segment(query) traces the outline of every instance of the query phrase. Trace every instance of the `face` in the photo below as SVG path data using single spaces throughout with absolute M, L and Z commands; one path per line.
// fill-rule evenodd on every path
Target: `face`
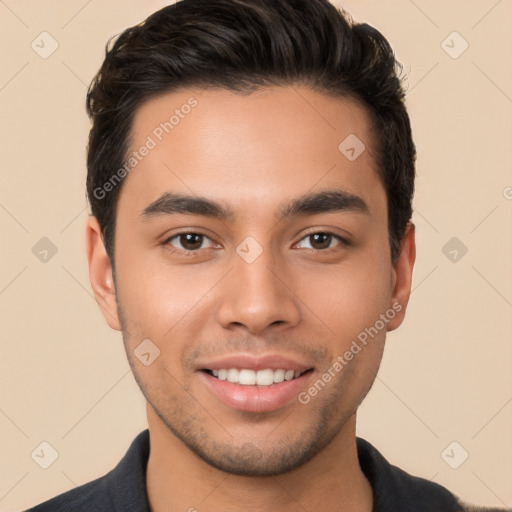
M 166 428 L 204 461 L 228 472 L 247 475 L 270 475 L 288 471 L 313 458 L 342 432 L 373 383 L 381 359 L 386 332 L 401 324 L 409 294 L 414 252 L 413 228 L 408 230 L 400 257 L 392 264 L 389 249 L 386 194 L 374 164 L 368 112 L 352 99 L 329 97 L 300 86 L 265 88 L 246 96 L 226 91 L 192 89 L 165 95 L 141 105 L 134 119 L 130 152 L 139 151 L 139 159 L 126 178 L 119 197 L 115 241 L 116 287 L 94 217 L 88 223 L 88 253 L 93 287 L 109 325 L 122 330 L 127 356 L 137 381 L 152 410 Z

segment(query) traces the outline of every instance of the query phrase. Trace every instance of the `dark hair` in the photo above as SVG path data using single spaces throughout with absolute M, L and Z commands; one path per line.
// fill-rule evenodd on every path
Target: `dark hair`
M 160 95 L 189 87 L 222 88 L 241 93 L 249 93 L 265 85 L 303 84 L 329 95 L 355 98 L 366 107 L 372 121 L 373 149 L 388 201 L 389 240 L 392 260 L 398 255 L 401 240 L 412 214 L 416 155 L 401 79 L 402 66 L 395 58 L 391 46 L 379 31 L 367 24 L 355 23 L 348 13 L 335 7 L 326 0 L 183 0 L 155 12 L 143 22 L 124 31 L 114 40 L 107 43 L 105 60 L 88 90 L 86 106 L 92 125 L 89 137 L 87 164 L 87 192 L 93 215 L 98 219 L 109 258 L 114 266 L 114 237 L 116 218 L 116 207 L 123 181 L 117 186 L 105 186 L 122 166 L 127 157 L 134 114 L 143 102 Z M 117 173 L 118 182 L 127 173 Z

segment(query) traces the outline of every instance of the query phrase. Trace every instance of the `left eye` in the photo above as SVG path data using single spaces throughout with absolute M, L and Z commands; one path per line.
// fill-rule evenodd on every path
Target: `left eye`
M 337 240 L 340 243 L 346 243 L 344 239 L 337 235 L 333 233 L 325 232 L 315 232 L 317 233 L 312 233 L 304 237 L 299 244 L 304 240 L 310 240 L 315 246 L 310 245 L 308 248 L 315 250 L 323 250 L 327 249 L 332 248 L 331 243 L 333 240 Z
M 199 249 L 204 248 L 202 245 L 205 239 L 211 240 L 207 236 L 199 233 L 182 233 L 172 236 L 163 243 L 168 244 L 175 248 L 187 251 L 195 251 Z M 176 247 L 170 242 L 177 239 L 181 247 Z

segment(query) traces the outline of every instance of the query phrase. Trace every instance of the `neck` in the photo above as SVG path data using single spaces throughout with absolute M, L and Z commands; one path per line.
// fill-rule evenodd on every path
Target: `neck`
M 355 430 L 356 416 L 352 416 L 333 440 L 310 461 L 299 468 L 281 475 L 266 477 L 245 477 L 226 473 L 209 465 L 189 450 L 166 426 L 148 403 L 147 409 L 150 438 L 150 454 L 147 467 L 147 488 L 151 512 L 164 512 L 170 510 L 196 511 L 206 512 L 222 510 L 226 512 L 234 512 L 239 510 L 265 512 L 279 510 L 284 512 L 304 510 L 313 510 L 353 512 L 371 512 L 373 501 L 372 488 L 360 468 L 357 454 Z

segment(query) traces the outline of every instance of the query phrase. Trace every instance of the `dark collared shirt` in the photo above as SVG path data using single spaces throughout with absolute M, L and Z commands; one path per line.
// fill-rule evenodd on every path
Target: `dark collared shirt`
M 145 429 L 135 438 L 125 456 L 114 469 L 102 477 L 59 495 L 30 509 L 26 512 L 150 512 L 146 488 L 146 469 L 149 456 L 149 430 Z M 384 457 L 368 442 L 361 438 L 357 438 L 357 447 L 360 466 L 372 486 L 374 499 L 373 512 L 455 512 L 466 511 L 477 512 L 481 510 L 496 511 L 499 509 L 483 509 L 462 504 L 459 499 L 443 487 L 430 481 L 410 475 L 397 467 L 390 465 Z

